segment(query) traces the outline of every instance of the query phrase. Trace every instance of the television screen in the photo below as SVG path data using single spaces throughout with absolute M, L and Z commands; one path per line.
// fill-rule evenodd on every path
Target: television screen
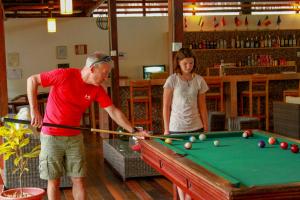
M 149 79 L 152 72 L 153 73 L 158 73 L 165 72 L 166 68 L 165 70 L 165 65 L 146 65 L 148 66 L 143 66 L 143 78 L 145 79 Z

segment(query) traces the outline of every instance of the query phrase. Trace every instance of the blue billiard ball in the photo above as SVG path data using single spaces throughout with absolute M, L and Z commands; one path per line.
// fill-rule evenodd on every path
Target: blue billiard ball
M 190 142 L 195 142 L 196 141 L 196 137 L 194 136 L 190 136 L 189 139 Z
M 266 143 L 262 140 L 258 142 L 258 147 L 263 148 L 264 148 L 266 144 L 264 144 Z

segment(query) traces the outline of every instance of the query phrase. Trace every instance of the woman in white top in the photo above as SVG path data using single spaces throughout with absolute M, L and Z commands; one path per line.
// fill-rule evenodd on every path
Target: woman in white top
M 164 85 L 163 102 L 164 135 L 180 133 L 188 133 L 204 131 L 208 131 L 208 117 L 206 104 L 205 93 L 208 89 L 208 87 L 203 77 L 195 73 L 196 67 L 196 59 L 191 50 L 187 48 L 181 48 L 177 53 L 175 57 L 175 67 L 174 69 L 175 73 L 169 76 Z M 181 200 L 190 199 L 190 195 L 184 195 L 181 189 L 177 187 L 180 199 Z

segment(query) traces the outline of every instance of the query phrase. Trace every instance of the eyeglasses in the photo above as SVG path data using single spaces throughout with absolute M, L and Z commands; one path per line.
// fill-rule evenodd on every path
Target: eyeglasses
M 108 63 L 112 61 L 112 58 L 109 56 L 106 56 L 99 58 L 90 65 L 90 67 L 96 64 L 101 63 Z

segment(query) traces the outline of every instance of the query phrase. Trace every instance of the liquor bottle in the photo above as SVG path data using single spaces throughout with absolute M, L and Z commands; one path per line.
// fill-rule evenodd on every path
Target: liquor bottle
M 284 45 L 285 41 L 283 35 L 281 38 L 280 47 L 284 47 Z
M 293 39 L 292 35 L 289 35 L 289 45 L 287 46 L 292 47 L 293 45 Z
M 293 37 L 292 46 L 295 47 L 297 46 L 297 42 L 295 34 L 293 34 Z
M 287 47 L 289 46 L 289 41 L 287 36 L 285 39 L 284 46 Z
M 254 48 L 255 47 L 255 43 L 254 42 L 253 37 L 251 37 L 250 42 L 250 48 Z
M 236 48 L 240 48 L 240 41 L 238 35 L 236 38 Z
M 227 42 L 224 38 L 223 42 L 223 46 L 225 50 L 227 47 Z
M 255 45 L 254 44 L 255 48 L 259 48 L 259 41 L 257 36 L 256 35 L 254 43 Z
M 248 38 L 247 36 L 245 44 L 245 48 L 249 48 L 250 46 L 250 42 Z
M 245 47 L 244 42 L 244 40 L 242 38 L 240 41 L 240 47 L 243 48 Z
M 280 37 L 278 35 L 276 41 L 276 46 L 277 48 L 280 47 Z
M 233 37 L 231 40 L 231 48 L 235 48 L 235 39 Z
M 271 48 L 272 46 L 272 41 L 270 33 L 268 36 L 268 47 Z
M 264 39 L 262 35 L 261 37 L 260 42 L 260 48 L 264 48 L 265 47 L 264 43 Z
M 193 49 L 193 47 L 192 42 L 189 42 L 189 49 Z
M 264 45 L 266 47 L 268 47 L 268 39 L 266 35 L 265 34 Z

